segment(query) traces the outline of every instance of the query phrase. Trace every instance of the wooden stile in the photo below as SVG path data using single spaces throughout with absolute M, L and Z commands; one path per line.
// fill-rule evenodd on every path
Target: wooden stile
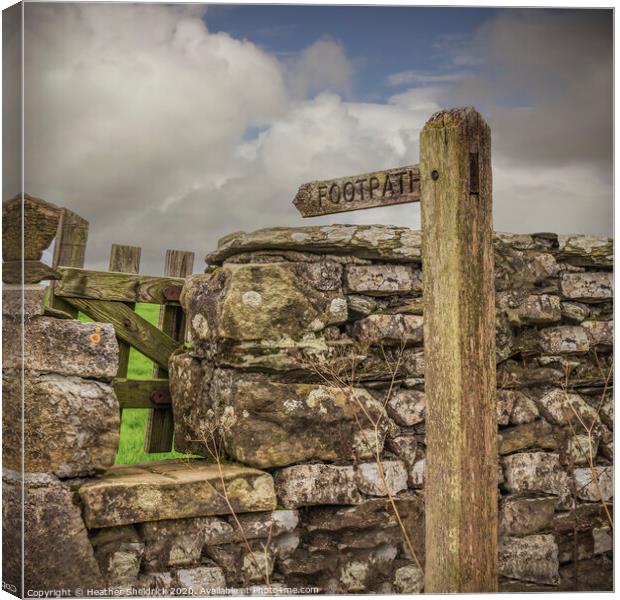
M 169 452 L 172 448 L 174 429 L 173 417 L 171 406 L 162 406 L 150 410 L 145 439 L 145 449 L 146 453 Z M 182 343 L 185 329 L 184 314 L 180 307 L 170 306 L 163 306 L 160 311 L 159 327 L 162 331 L 170 336 L 176 341 Z M 164 275 L 185 278 L 192 274 L 195 253 L 175 250 L 167 250 L 165 258 Z M 154 367 L 153 378 L 168 377 L 167 365 L 166 367 L 158 366 Z
M 420 159 L 423 261 L 427 471 L 425 483 L 426 560 L 425 593 L 497 592 L 497 435 L 495 393 L 495 322 L 492 231 L 491 139 L 489 127 L 473 108 L 440 111 L 428 121 L 420 135 Z
M 139 270 L 141 251 L 139 247 L 123 245 L 113 244 L 111 250 L 109 262 L 109 271 L 125 273 L 137 274 Z M 119 341 L 119 365 L 117 373 L 117 377 L 122 378 L 127 378 L 130 349 L 130 344 L 121 338 Z M 135 303 L 129 302 L 125 305 L 132 310 L 135 308 Z M 120 331 L 117 328 L 117 336 Z

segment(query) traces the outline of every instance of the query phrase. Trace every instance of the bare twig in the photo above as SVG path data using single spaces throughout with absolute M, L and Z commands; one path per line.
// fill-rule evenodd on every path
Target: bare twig
M 369 445 L 364 436 L 363 440 L 375 461 L 379 476 L 400 529 L 406 546 L 411 556 L 420 570 L 424 571 L 398 509 L 394 495 L 388 483 L 381 457 L 382 445 L 379 441 L 382 437 L 381 428 L 385 415 L 385 410 L 379 411 L 374 418 L 356 393 L 355 384 L 357 380 L 358 357 L 353 351 L 348 358 L 349 364 L 346 370 L 350 374 L 347 382 L 341 375 L 340 363 L 344 361 L 338 359 L 328 362 L 318 363 L 301 358 L 303 365 L 316 374 L 325 384 L 338 389 L 360 410 L 370 425 L 374 441 L 374 448 Z M 397 378 L 404 356 L 405 344 L 403 340 L 398 350 L 395 359 L 390 359 L 383 345 L 380 347 L 386 368 L 390 376 L 387 389 L 381 406 L 384 410 L 393 393 Z M 353 416 L 357 426 L 363 437 L 366 430 L 357 413 L 354 409 Z
M 258 563 L 242 525 L 233 506 L 228 493 L 222 463 L 222 445 L 223 431 L 218 431 L 219 427 L 215 424 L 215 414 L 211 418 L 207 418 L 206 422 L 200 430 L 200 440 L 190 440 L 200 442 L 206 449 L 214 463 L 217 465 L 222 491 L 215 489 L 216 493 L 223 498 L 238 530 L 241 536 L 241 540 L 247 551 L 247 555 L 257 573 L 261 573 L 262 569 Z M 264 581 L 267 588 L 268 594 L 272 594 L 272 585 L 270 580 L 269 565 L 270 563 L 268 553 L 271 540 L 273 521 L 270 526 L 267 543 L 263 545 L 265 560 L 264 570 L 265 568 Z
M 610 526 L 613 530 L 613 520 L 606 501 L 602 492 L 598 475 L 595 464 L 594 442 L 593 437 L 596 424 L 595 418 L 587 425 L 583 417 L 578 412 L 570 401 L 568 395 L 570 370 L 567 364 L 566 371 L 565 382 L 563 387 L 564 397 L 562 405 L 562 409 L 571 432 L 572 438 L 576 444 L 580 455 L 587 457 L 588 463 L 592 477 L 591 481 L 595 485 L 598 497 L 603 508 Z M 588 447 L 586 452 L 582 447 L 573 423 L 573 415 L 587 434 L 587 439 Z M 609 371 L 606 377 L 601 399 L 596 410 L 596 414 L 599 414 L 606 393 L 613 369 L 610 365 Z M 597 364 L 600 364 L 597 356 Z M 572 415 L 568 412 L 570 408 Z M 571 455 L 572 453 L 572 442 L 571 444 Z

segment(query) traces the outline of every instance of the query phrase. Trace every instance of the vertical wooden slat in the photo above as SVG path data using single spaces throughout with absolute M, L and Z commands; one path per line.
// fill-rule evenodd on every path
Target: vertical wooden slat
M 490 128 L 473 108 L 441 111 L 432 117 L 421 132 L 420 149 L 424 315 L 427 468 L 425 486 L 426 559 L 425 593 L 497 592 L 497 439 L 495 393 L 495 316 L 493 275 L 491 150 Z
M 85 263 L 85 254 L 88 236 L 89 223 L 84 219 L 69 209 L 63 208 L 61 213 L 54 245 L 52 264 L 54 268 L 59 266 L 83 268 Z M 54 308 L 61 310 L 77 318 L 78 311 L 60 298 L 53 296 L 53 282 L 50 287 L 50 305 Z
M 169 452 L 172 448 L 174 428 L 172 411 L 170 406 L 150 410 L 145 439 L 145 453 Z M 165 258 L 164 276 L 187 277 L 192 274 L 195 253 L 175 250 L 167 250 Z M 184 314 L 180 307 L 162 306 L 160 313 L 159 326 L 162 331 L 182 343 L 185 329 Z M 156 366 L 153 373 L 154 378 L 168 377 L 167 370 Z
M 113 244 L 111 250 L 109 262 L 109 271 L 132 273 L 136 274 L 139 273 L 139 268 L 141 252 L 141 248 L 132 246 Z M 130 350 L 130 346 L 119 339 L 119 365 L 117 373 L 117 378 L 126 378 L 127 376 Z M 135 308 L 135 303 L 126 303 L 131 309 Z

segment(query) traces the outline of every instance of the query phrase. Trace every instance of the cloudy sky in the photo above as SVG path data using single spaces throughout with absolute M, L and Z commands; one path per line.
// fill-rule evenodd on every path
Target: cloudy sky
M 297 226 L 333 222 L 387 223 L 419 227 L 419 205 L 406 205 L 302 221 L 290 203 L 301 182 L 418 163 L 418 134 L 426 119 L 437 109 L 462 105 L 476 105 L 492 126 L 495 229 L 518 232 L 548 231 L 610 234 L 612 226 L 612 10 L 541 10 L 391 7 L 261 6 L 27 3 L 25 31 L 26 191 L 76 211 L 91 222 L 87 265 L 105 269 L 111 243 L 142 245 L 142 273 L 160 273 L 166 247 L 196 251 L 196 271 L 202 270 L 204 254 L 215 247 L 217 239 L 231 232 L 271 226 Z M 21 186 L 5 174 L 4 199 L 14 194 Z

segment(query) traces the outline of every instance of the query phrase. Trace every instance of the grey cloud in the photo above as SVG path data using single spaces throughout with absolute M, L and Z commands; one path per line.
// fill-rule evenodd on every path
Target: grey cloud
M 467 75 L 462 81 L 427 80 L 383 103 L 355 103 L 321 90 L 342 91 L 353 82 L 353 71 L 341 46 L 321 40 L 307 50 L 297 65 L 297 91 L 291 94 L 291 66 L 250 43 L 207 31 L 197 7 L 105 4 L 27 4 L 26 107 L 26 191 L 77 211 L 92 222 L 87 261 L 93 268 L 105 268 L 111 243 L 142 245 L 143 272 L 160 273 L 166 247 L 196 251 L 196 271 L 202 270 L 203 256 L 215 246 L 217 239 L 235 230 L 281 225 L 382 222 L 419 227 L 419 206 L 412 205 L 345 214 L 309 221 L 302 220 L 290 204 L 299 183 L 418 162 L 418 132 L 431 113 L 446 105 L 475 104 L 489 118 L 494 136 L 495 223 L 498 229 L 521 231 L 541 230 L 607 232 L 611 222 L 610 35 L 602 17 L 583 13 L 510 12 L 490 22 L 468 43 L 460 42 L 452 61 L 469 65 L 448 72 Z M 325 56 L 337 57 L 333 71 L 315 70 Z M 516 108 L 505 103 L 509 97 L 524 99 Z M 5 198 L 15 193 L 11 183 L 3 188 Z M 261 133 L 247 140 L 249 127 Z M 300 90 L 317 97 L 303 99 Z

